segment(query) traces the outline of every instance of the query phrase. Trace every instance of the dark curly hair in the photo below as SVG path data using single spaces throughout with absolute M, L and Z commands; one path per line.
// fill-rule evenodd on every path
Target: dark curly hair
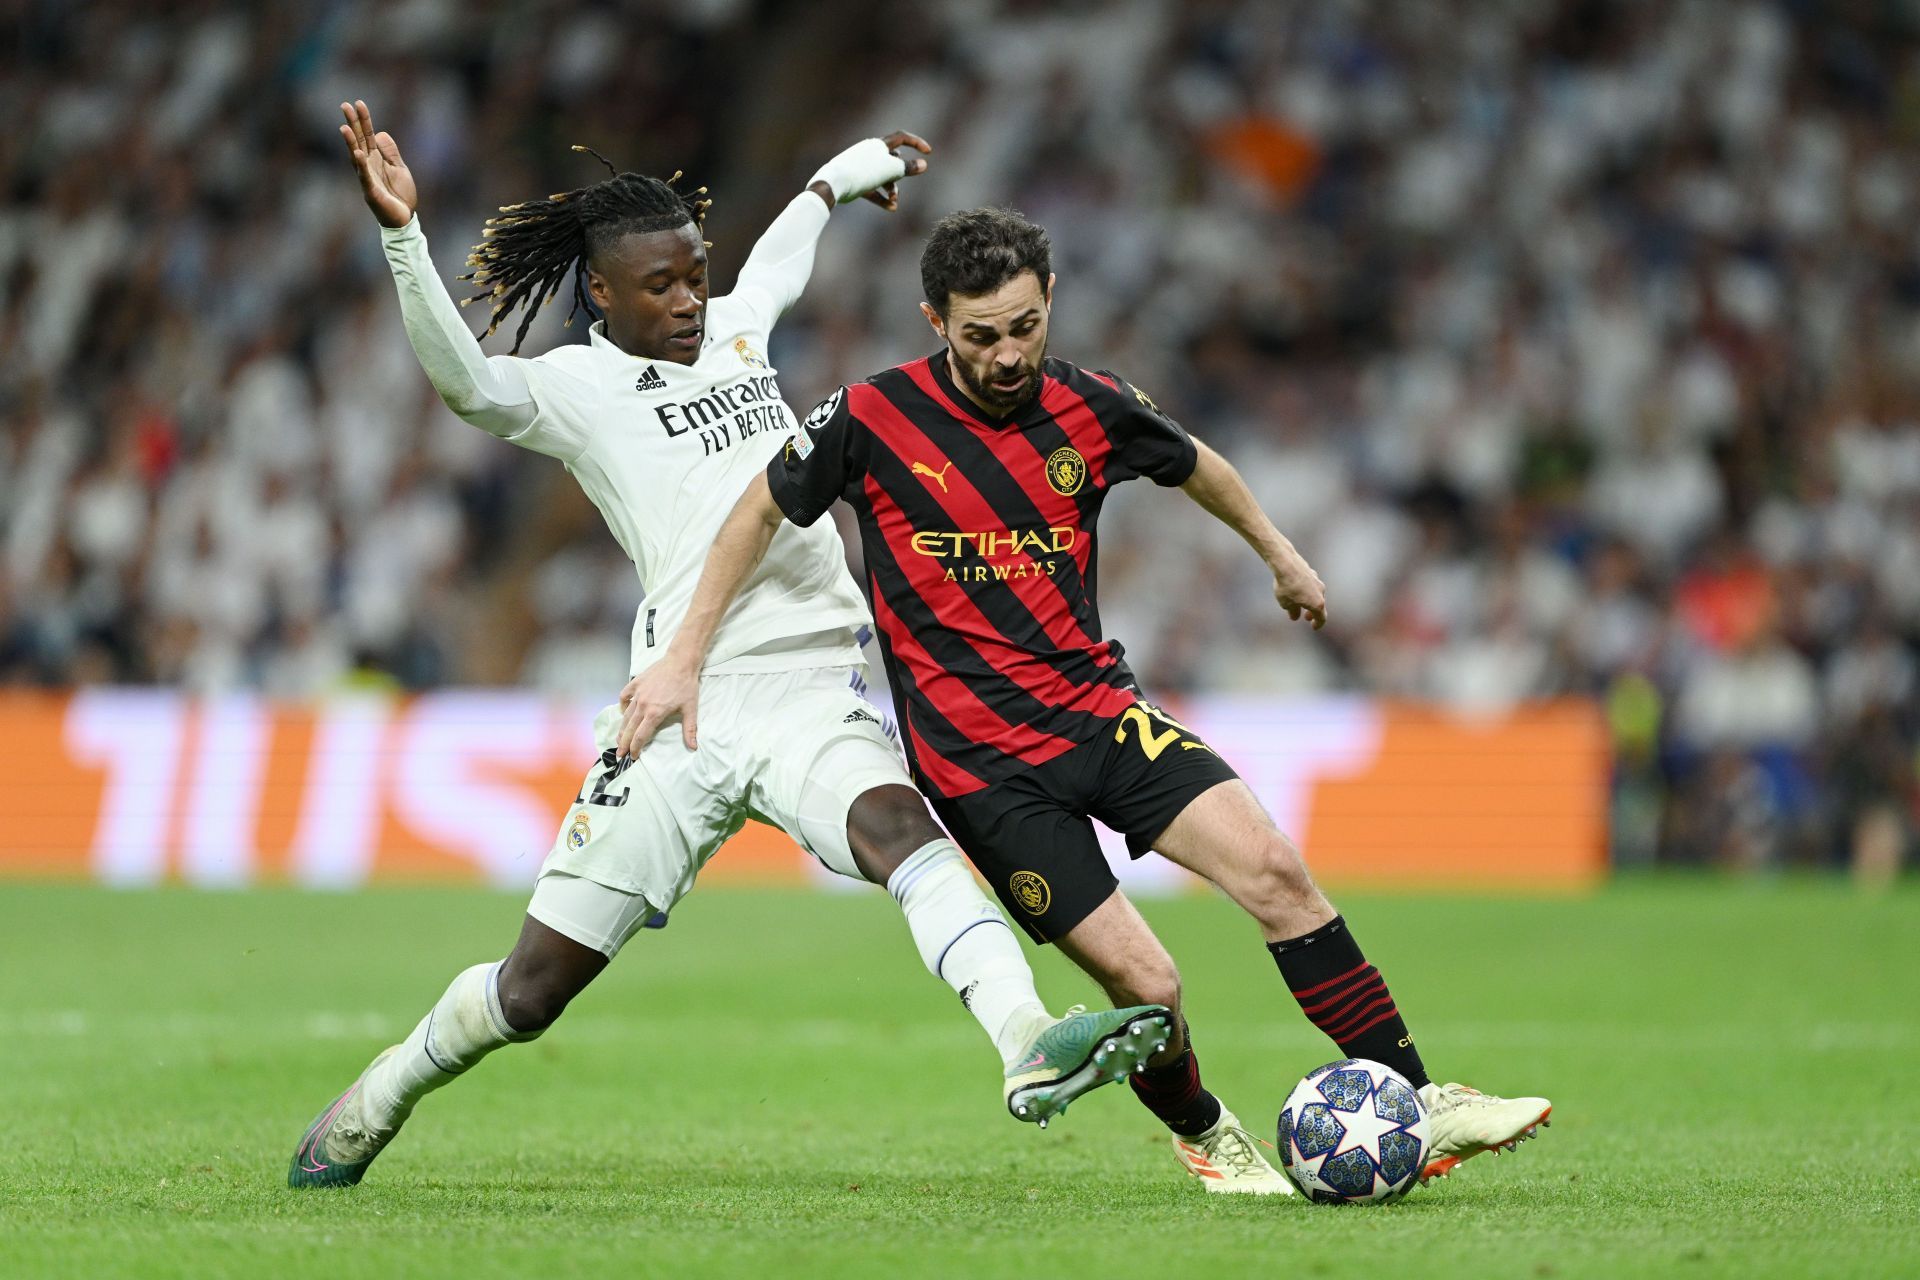
M 975 296 L 989 294 L 1027 270 L 1034 272 L 1044 292 L 1050 273 L 1050 241 L 1045 231 L 1013 209 L 981 208 L 948 214 L 936 223 L 923 250 L 920 267 L 924 295 L 928 303 L 944 318 L 952 295 Z
M 705 186 L 687 195 L 674 188 L 680 173 L 664 181 L 637 173 L 621 172 L 591 148 L 576 145 L 573 150 L 594 155 L 613 175 L 598 184 L 499 209 L 501 216 L 487 220 L 481 244 L 474 246 L 466 264 L 474 269 L 462 277 L 483 291 L 461 302 L 491 301 L 488 335 L 517 307 L 525 306 L 512 351 L 517 353 L 540 307 L 555 297 L 570 273 L 573 278 L 573 300 L 566 323 L 580 310 L 595 311 L 584 286 L 587 260 L 625 235 L 675 229 L 690 223 L 700 228 L 709 204 Z

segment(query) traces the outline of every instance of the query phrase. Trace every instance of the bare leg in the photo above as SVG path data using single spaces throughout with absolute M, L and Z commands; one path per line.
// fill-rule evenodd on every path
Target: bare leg
M 921 794 L 907 784 L 878 786 L 865 791 L 854 802 L 848 814 L 848 838 L 857 868 L 873 883 L 884 885 L 907 859 L 931 842 L 946 839 L 946 835 L 932 817 Z
M 1211 881 L 1256 919 L 1269 943 L 1303 936 L 1335 919 L 1336 911 L 1312 880 L 1298 848 L 1275 824 L 1245 783 L 1235 779 L 1210 788 L 1187 806 L 1153 844 L 1155 849 L 1170 860 Z
M 607 956 L 562 934 L 528 915 L 513 949 L 502 963 L 496 980 L 501 1010 L 509 1026 L 517 1033 L 539 1033 L 551 1025 L 575 996 L 607 967 Z
M 1180 1005 L 1180 976 L 1172 958 L 1125 894 L 1117 889 L 1102 904 L 1054 944 L 1098 984 L 1115 1006 L 1154 1004 L 1166 1006 L 1176 1016 L 1167 1047 L 1150 1061 L 1154 1066 L 1173 1061 L 1186 1051 L 1186 1028 Z
M 1139 1100 L 1178 1136 L 1195 1139 L 1216 1129 L 1224 1112 L 1221 1102 L 1201 1084 L 1199 1065 L 1180 1005 L 1180 978 L 1174 961 L 1134 906 L 1119 889 L 1055 944 L 1103 988 L 1116 1004 L 1161 1004 L 1174 1011 L 1173 1027 L 1166 1046 L 1129 1082 Z
M 1312 880 L 1299 850 L 1275 825 L 1244 782 L 1235 779 L 1209 789 L 1187 806 L 1154 844 L 1167 858 L 1214 882 L 1257 921 L 1284 981 L 1310 1021 L 1336 1043 L 1344 1055 L 1385 1062 L 1418 1087 L 1429 1083 L 1424 1064 L 1383 976 L 1365 957 L 1345 922 Z
M 607 956 L 560 933 L 529 915 L 511 952 L 502 962 L 473 966 L 456 977 L 442 997 L 403 1042 L 369 1069 L 363 1091 L 366 1122 L 373 1130 L 389 1130 L 405 1120 L 421 1097 L 451 1081 L 501 1045 L 534 1039 L 552 1025 L 570 1001 L 607 967 Z

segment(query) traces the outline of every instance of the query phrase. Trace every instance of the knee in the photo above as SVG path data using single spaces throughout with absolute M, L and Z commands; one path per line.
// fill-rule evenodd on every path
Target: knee
M 1290 921 L 1305 913 L 1312 913 L 1326 901 L 1314 883 L 1298 850 L 1284 834 L 1276 831 L 1269 834 L 1243 878 L 1238 896 L 1242 905 L 1264 924 Z
M 497 994 L 501 1012 L 510 1028 L 518 1035 L 531 1035 L 545 1031 L 560 1017 L 574 993 L 549 975 L 538 972 L 520 973 L 511 966 L 503 966 L 497 978 Z
M 915 851 L 944 836 L 930 815 L 921 794 L 906 785 L 890 785 L 872 788 L 856 799 L 848 814 L 848 841 L 861 870 L 877 883 L 884 883 Z

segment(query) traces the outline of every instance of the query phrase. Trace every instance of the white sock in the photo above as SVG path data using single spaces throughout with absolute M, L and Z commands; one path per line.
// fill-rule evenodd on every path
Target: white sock
M 900 906 L 927 969 L 948 983 L 993 1041 L 1005 1064 L 1012 1065 L 1041 1026 L 1053 1021 L 1036 993 L 1032 973 L 1013 932 L 998 907 L 981 891 L 965 859 L 952 841 L 942 838 L 917 849 L 891 876 L 886 886 Z
M 363 1117 L 375 1129 L 393 1128 L 405 1120 L 421 1097 L 447 1083 L 503 1044 L 534 1039 L 541 1033 L 517 1033 L 508 1024 L 500 1006 L 496 979 L 502 961 L 473 966 L 456 976 L 438 1002 L 405 1039 L 400 1048 L 368 1073 L 362 1092 Z

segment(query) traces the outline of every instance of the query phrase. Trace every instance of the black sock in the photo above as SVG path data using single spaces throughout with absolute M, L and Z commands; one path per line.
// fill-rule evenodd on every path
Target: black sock
M 1189 1035 L 1186 1050 L 1173 1062 L 1157 1067 L 1151 1066 L 1129 1077 L 1129 1083 L 1139 1100 L 1177 1135 L 1194 1138 L 1214 1127 L 1223 1113 L 1222 1103 L 1201 1085 L 1198 1065 Z
M 1268 944 L 1285 982 L 1311 1022 L 1329 1036 L 1347 1056 L 1378 1061 L 1404 1075 L 1417 1089 L 1430 1081 L 1409 1032 L 1380 973 L 1364 957 L 1341 916 L 1302 937 Z

